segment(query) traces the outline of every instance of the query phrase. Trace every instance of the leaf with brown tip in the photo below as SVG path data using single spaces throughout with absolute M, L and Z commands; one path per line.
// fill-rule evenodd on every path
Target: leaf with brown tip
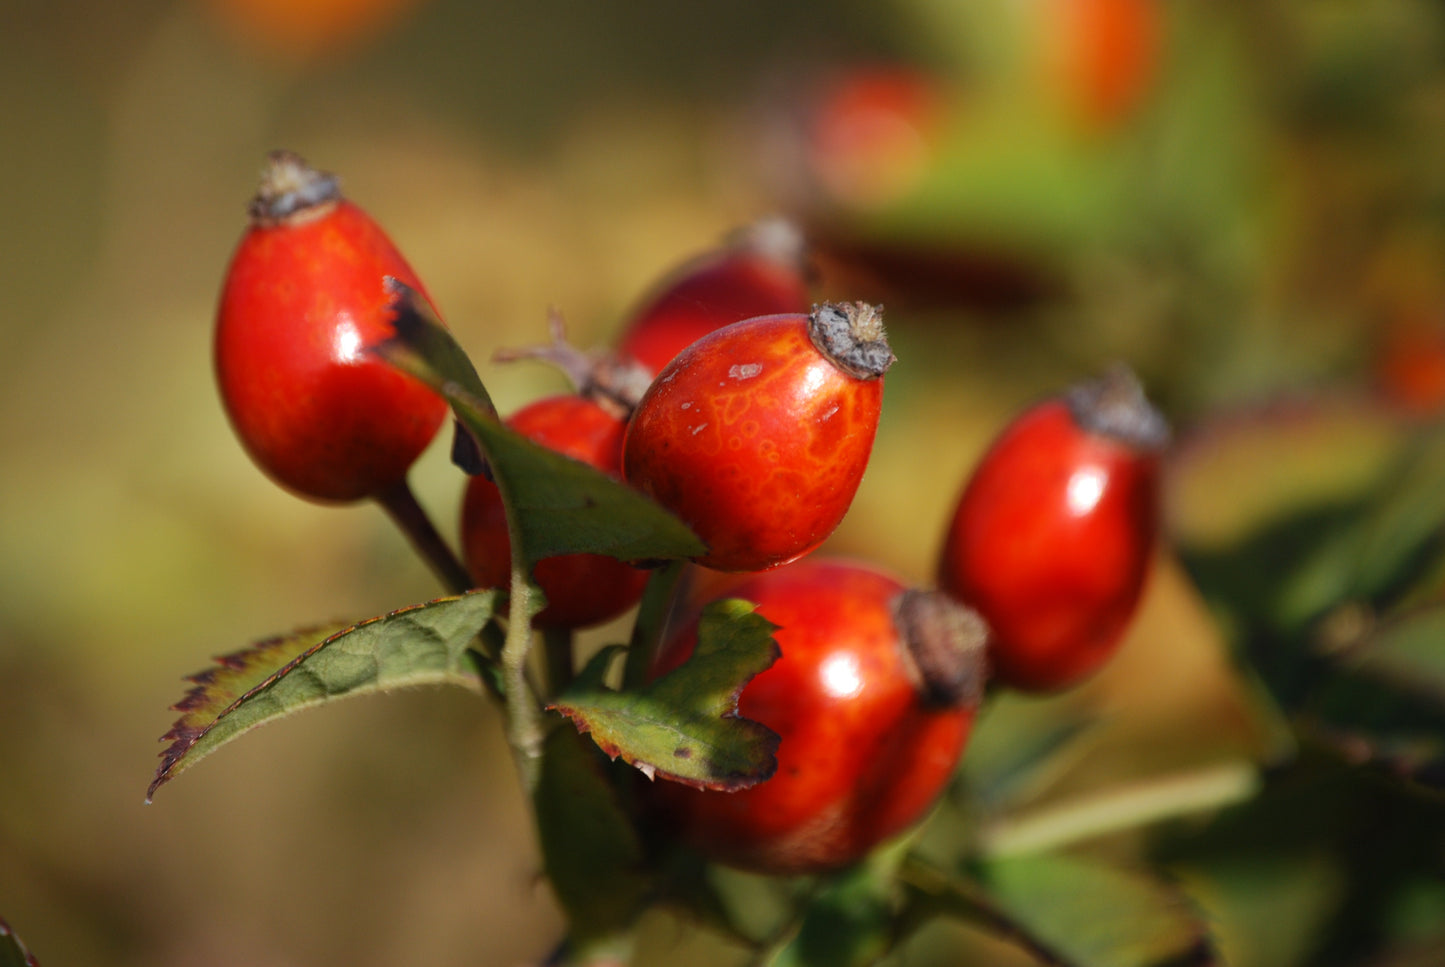
M 324 626 L 278 636 L 217 659 L 217 665 L 187 678 L 195 686 L 172 708 L 183 714 L 161 739 L 170 743 L 161 754 L 162 762 L 147 791 L 147 803 L 161 785 L 247 730 L 305 708 L 348 696 L 422 684 L 457 684 L 480 691 L 484 670 L 468 645 L 494 613 L 497 593 L 487 589 L 418 604 L 352 624 Z

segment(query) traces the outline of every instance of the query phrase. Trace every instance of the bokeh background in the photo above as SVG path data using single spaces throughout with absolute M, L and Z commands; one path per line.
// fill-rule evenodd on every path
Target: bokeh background
M 829 550 L 867 556 L 925 584 L 952 499 L 985 443 L 1022 404 L 1124 358 L 1180 429 L 1260 401 L 1326 396 L 1351 400 L 1287 495 L 1336 493 L 1367 485 L 1396 441 L 1399 415 L 1436 412 L 1445 328 L 1445 12 L 1426 0 L 1085 2 L 1064 0 L 742 3 L 407 0 L 0 0 L 0 275 L 8 304 L 0 324 L 0 912 L 46 965 L 516 965 L 540 960 L 561 931 L 493 708 L 466 693 L 413 691 L 300 715 L 249 736 L 142 804 L 184 675 L 255 639 L 316 620 L 370 616 L 439 593 L 377 509 L 314 507 L 273 488 L 233 441 L 212 385 L 209 332 L 220 282 L 266 151 L 287 146 L 332 172 L 405 251 L 504 411 L 564 384 L 543 366 L 490 364 L 493 349 L 542 341 L 548 306 L 561 309 L 578 344 L 605 344 L 656 277 L 750 219 L 779 210 L 801 219 L 819 244 L 824 294 L 884 301 L 898 357 L 870 475 Z M 1167 552 L 1120 660 L 1066 699 L 1107 722 L 1052 780 L 1061 799 L 1130 778 L 1254 761 L 1269 744 L 1206 608 Z M 1176 527 L 1223 534 L 1272 498 L 1246 499 L 1256 460 L 1174 492 Z M 1306 926 L 1271 947 L 1236 942 L 1233 963 L 1265 966 L 1306 962 L 1308 927 L 1336 898 L 1324 858 L 1288 873 L 1313 884 L 1287 914 Z M 645 962 L 738 963 L 739 952 L 659 913 L 644 930 Z M 440 441 L 414 472 L 421 499 L 450 533 L 461 486 Z M 1006 962 L 1007 952 L 958 929 L 929 935 L 914 963 Z

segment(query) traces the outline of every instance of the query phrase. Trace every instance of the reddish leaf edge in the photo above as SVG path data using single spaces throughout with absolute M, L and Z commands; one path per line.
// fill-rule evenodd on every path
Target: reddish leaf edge
M 270 688 L 304 661 L 337 639 L 375 623 L 461 597 L 452 595 L 406 606 L 350 624 L 333 631 L 285 663 L 259 683 L 236 698 L 203 727 L 184 726 L 184 714 L 158 741 L 172 743 L 158 754 L 162 761 L 147 789 L 145 803 L 150 805 L 157 790 L 171 779 L 175 768 L 193 747 L 220 722 L 253 697 Z M 213 666 L 181 678 L 193 685 L 179 701 L 169 707 L 171 711 L 187 713 L 206 700 L 207 690 L 221 672 L 244 668 L 247 657 L 284 639 L 301 637 L 335 628 L 338 623 L 309 626 L 261 639 L 242 649 L 215 657 Z M 488 593 L 483 590 L 466 593 Z
M 0 917 L 0 938 L 8 938 L 24 958 L 24 962 L 27 967 L 39 967 L 39 962 L 15 933 L 3 917 Z

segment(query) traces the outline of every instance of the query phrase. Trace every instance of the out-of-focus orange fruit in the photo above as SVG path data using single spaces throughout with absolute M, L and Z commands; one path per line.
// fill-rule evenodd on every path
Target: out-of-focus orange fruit
M 1041 34 L 1045 39 L 1042 67 L 1075 116 L 1086 126 L 1105 130 L 1127 119 L 1139 106 L 1156 81 L 1164 43 L 1164 23 L 1160 0 L 1050 0 L 1036 4 Z
M 206 4 L 218 17 L 229 34 L 247 46 L 295 60 L 306 61 L 360 47 L 396 24 L 402 16 L 420 4 L 423 0 L 205 0 Z
M 808 163 L 830 196 L 849 205 L 863 207 L 884 204 L 906 194 L 926 172 L 934 158 L 936 139 L 946 117 L 946 101 L 935 78 L 911 68 L 891 66 L 868 66 L 841 76 L 826 88 L 812 117 L 807 141 Z
M 1412 416 L 1431 417 L 1445 413 L 1445 318 L 1432 319 L 1417 316 L 1407 318 L 1390 326 L 1383 335 L 1375 360 L 1375 378 L 1380 391 L 1387 401 Z

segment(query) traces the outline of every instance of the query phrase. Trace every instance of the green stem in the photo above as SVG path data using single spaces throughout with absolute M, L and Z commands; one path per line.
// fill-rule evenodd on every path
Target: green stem
M 543 640 L 547 665 L 547 685 L 550 695 L 556 696 L 569 685 L 573 679 L 575 667 L 574 646 L 574 632 L 569 628 L 546 628 L 543 632 Z
M 651 575 L 645 588 L 631 639 L 624 669 L 623 688 L 630 689 L 638 687 L 646 682 L 670 612 L 673 592 L 686 566 L 686 561 L 678 559 L 670 561 Z
M 527 678 L 526 667 L 533 637 L 531 620 L 534 608 L 532 587 L 523 568 L 513 568 L 507 631 L 501 655 L 507 717 L 508 740 L 526 791 L 529 797 L 534 793 L 539 775 L 545 734 L 534 692 Z
M 1257 792 L 1261 781 L 1254 766 L 1246 762 L 1226 762 L 1185 773 L 1157 778 L 1079 798 L 986 824 L 979 831 L 980 853 L 991 857 L 1042 852 L 1077 842 L 1163 820 L 1223 807 L 1245 800 Z
M 440 534 L 416 498 L 407 480 L 403 478 L 398 484 L 379 493 L 374 498 L 392 520 L 403 532 L 412 546 L 452 594 L 461 594 L 473 586 L 468 571 Z
M 1008 940 L 1029 953 L 1047 967 L 1077 967 L 1073 963 L 992 903 L 986 894 L 971 883 L 948 875 L 912 854 L 907 854 L 898 867 L 898 879 L 909 888 L 912 895 L 909 906 L 915 916 L 943 915 L 960 921 L 973 923 L 989 933 Z

